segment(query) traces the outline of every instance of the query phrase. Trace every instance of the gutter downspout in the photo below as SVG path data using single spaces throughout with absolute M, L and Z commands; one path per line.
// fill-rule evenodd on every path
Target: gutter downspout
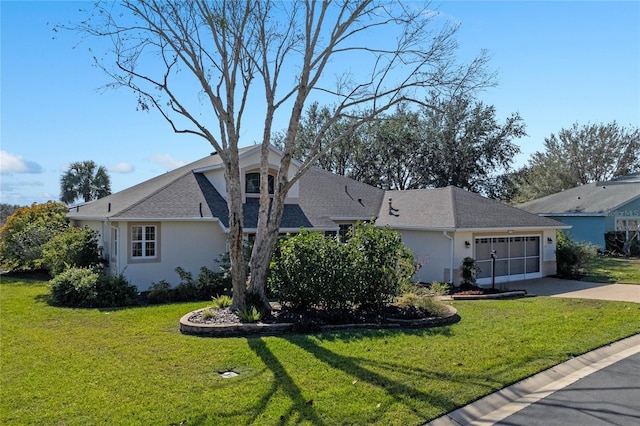
M 448 239 L 451 241 L 450 246 L 450 256 L 449 281 L 453 286 L 454 282 L 453 276 L 454 268 L 454 238 L 448 234 L 448 231 L 443 231 L 443 235 Z

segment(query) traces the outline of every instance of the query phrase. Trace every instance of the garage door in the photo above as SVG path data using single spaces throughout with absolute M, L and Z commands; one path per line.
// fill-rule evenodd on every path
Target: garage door
M 541 277 L 541 251 L 540 236 L 503 236 L 497 237 L 475 238 L 475 259 L 480 271 L 477 278 L 478 285 L 486 285 L 492 283 L 492 262 L 491 253 L 494 249 L 496 254 L 495 271 L 495 279 L 497 283 L 536 278 Z

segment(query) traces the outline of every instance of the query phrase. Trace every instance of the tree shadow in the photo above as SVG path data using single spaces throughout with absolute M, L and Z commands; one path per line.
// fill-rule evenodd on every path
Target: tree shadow
M 372 328 L 366 329 L 357 329 L 337 331 L 331 331 L 315 334 L 314 337 L 322 341 L 341 341 L 346 343 L 351 342 L 355 342 L 369 338 L 377 338 L 394 337 L 400 335 L 420 337 L 438 336 L 452 337 L 453 333 L 452 327 L 448 326 L 435 326 L 431 327 L 417 326 L 415 327 L 383 328 L 377 329 Z M 305 336 L 308 334 L 304 334 L 300 336 Z
M 315 425 L 320 425 L 324 424 L 313 407 L 313 401 L 309 401 L 304 398 L 301 390 L 287 372 L 285 368 L 279 360 L 267 346 L 262 338 L 251 338 L 247 340 L 249 348 L 253 351 L 272 372 L 274 376 L 274 381 L 272 387 L 262 397 L 259 402 L 255 414 L 251 420 L 246 423 L 251 424 L 255 422 L 259 413 L 264 411 L 271 397 L 279 390 L 288 395 L 292 402 L 292 406 L 287 412 L 282 414 L 280 418 L 280 424 L 284 424 L 288 422 L 296 412 L 301 418 L 309 420 Z
M 417 389 L 413 386 L 400 381 L 391 379 L 367 367 L 366 364 L 383 368 L 395 374 L 405 366 L 383 361 L 375 361 L 341 355 L 321 346 L 309 336 L 300 336 L 293 338 L 287 338 L 288 341 L 304 350 L 322 362 L 355 378 L 359 381 L 384 389 L 395 401 L 407 407 L 414 413 L 420 413 L 430 406 L 435 407 L 445 413 L 457 407 L 456 402 L 443 393 L 432 391 L 428 393 Z M 426 370 L 418 372 L 424 376 L 436 379 L 457 380 L 450 376 L 445 376 Z M 417 374 L 417 370 L 408 372 Z

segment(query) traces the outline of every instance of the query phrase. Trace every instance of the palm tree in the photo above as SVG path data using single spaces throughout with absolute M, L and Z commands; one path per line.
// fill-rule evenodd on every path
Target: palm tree
M 61 195 L 60 200 L 69 205 L 78 199 L 82 199 L 86 202 L 104 197 L 111 194 L 110 179 L 104 166 L 97 166 L 94 161 L 85 161 L 81 162 L 75 162 L 70 165 L 67 171 L 61 176 Z

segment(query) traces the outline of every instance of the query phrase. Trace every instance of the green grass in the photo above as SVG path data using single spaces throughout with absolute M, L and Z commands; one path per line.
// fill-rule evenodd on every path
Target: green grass
M 636 284 L 640 284 L 640 258 L 619 258 L 603 256 L 597 256 L 589 263 L 585 269 L 585 276 L 583 280 L 591 282 Z
M 40 282 L 21 282 L 5 279 L 0 286 L 0 372 L 0 424 L 24 425 L 145 424 L 169 425 L 187 420 L 186 425 L 233 424 L 366 424 L 417 425 L 571 357 L 640 331 L 640 304 L 540 297 L 515 300 L 454 302 L 462 318 L 458 324 L 433 329 L 375 330 L 267 337 L 217 339 L 181 335 L 177 323 L 183 314 L 207 304 L 190 303 L 112 310 L 54 308 L 46 303 L 47 286 Z M 241 375 L 225 380 L 218 373 L 233 370 Z

